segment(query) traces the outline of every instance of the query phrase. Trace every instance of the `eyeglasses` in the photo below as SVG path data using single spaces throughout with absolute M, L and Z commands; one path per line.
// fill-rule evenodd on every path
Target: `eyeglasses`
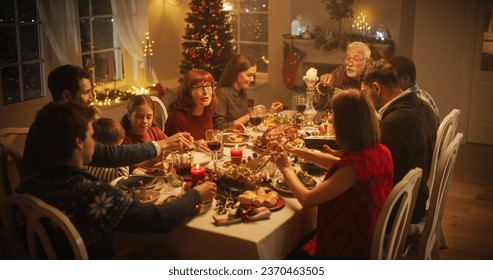
M 343 60 L 346 64 L 350 64 L 352 61 L 353 65 L 358 65 L 363 63 L 366 59 L 367 58 L 358 58 L 344 57 Z
M 204 85 L 193 85 L 192 88 L 194 91 L 201 91 L 202 89 L 208 91 L 212 90 L 213 86 L 211 84 L 208 84 Z

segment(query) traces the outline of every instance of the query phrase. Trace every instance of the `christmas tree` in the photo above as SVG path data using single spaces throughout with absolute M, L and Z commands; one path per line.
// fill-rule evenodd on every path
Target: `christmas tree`
M 209 71 L 217 82 L 226 64 L 233 55 L 233 47 L 231 42 L 233 38 L 232 32 L 230 26 L 230 20 L 229 13 L 222 9 L 223 4 L 223 0 L 192 0 L 189 5 L 191 10 L 187 15 L 186 19 L 187 24 L 182 44 L 183 50 L 183 59 L 180 65 L 180 73 L 182 76 L 194 68 L 197 68 Z

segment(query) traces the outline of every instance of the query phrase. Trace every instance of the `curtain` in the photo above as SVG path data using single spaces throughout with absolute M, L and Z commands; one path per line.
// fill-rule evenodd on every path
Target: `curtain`
M 122 48 L 128 52 L 132 58 L 133 64 L 133 70 L 134 80 L 138 81 L 138 69 L 144 62 L 144 56 L 142 42 L 145 38 L 145 33 L 149 31 L 148 17 L 147 8 L 148 10 L 147 0 L 144 1 L 140 0 L 111 0 L 111 3 L 116 27 L 118 32 Z
M 83 66 L 82 61 L 78 9 L 77 0 L 37 0 L 40 19 L 47 38 L 53 50 L 61 64 L 71 64 L 79 66 Z

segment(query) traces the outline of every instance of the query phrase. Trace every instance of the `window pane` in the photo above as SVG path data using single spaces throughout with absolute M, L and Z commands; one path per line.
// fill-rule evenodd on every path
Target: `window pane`
M 5 105 L 10 104 L 21 101 L 20 95 L 18 67 L 14 66 L 12 67 L 6 67 L 1 70 L 1 74 L 3 94 L 3 104 Z
M 237 29 L 238 23 L 238 17 L 236 13 L 235 14 L 231 14 L 231 23 L 230 23 L 232 31 L 233 38 L 237 40 L 239 38 L 238 35 L 238 27 Z
M 262 14 L 240 14 L 240 41 L 247 41 L 268 42 L 268 15 Z
M 248 12 L 253 11 L 257 12 L 260 11 L 268 11 L 268 0 L 244 0 L 246 1 L 241 1 L 240 4 L 241 11 L 245 11 Z
M 89 0 L 79 0 L 77 1 L 78 3 L 79 17 L 84 17 L 89 16 Z
M 22 23 L 31 22 L 29 23 L 37 22 L 37 20 L 36 0 L 24 0 L 22 1 L 18 1 L 19 21 Z
M 0 41 L 0 64 L 17 63 L 17 43 L 15 31 L 15 27 L 11 26 L 7 27 L 0 27 L 0 38 L 2 38 Z
M 90 24 L 89 20 L 82 20 L 81 18 L 80 23 L 81 42 L 81 46 L 82 52 L 86 52 L 91 51 L 92 48 L 91 47 L 92 45 L 90 33 Z
M 0 16 L 0 24 L 7 23 L 14 23 L 15 21 L 15 15 L 14 4 L 14 0 L 4 0 L 2 4 L 1 3 Z
M 115 66 L 114 51 L 108 51 L 110 52 L 95 53 L 94 55 L 95 67 L 94 67 L 96 83 L 112 81 L 115 79 Z
M 257 68 L 257 72 L 267 72 L 268 66 L 269 65 L 265 62 L 268 60 L 268 49 L 267 45 L 256 44 L 252 44 L 240 43 L 240 53 L 246 54 L 251 56 L 256 59 Z
M 40 63 L 33 63 L 31 64 L 22 65 L 22 71 L 24 87 L 24 100 L 36 98 L 42 96 L 41 88 L 41 84 L 40 75 L 41 77 L 40 68 Z
M 94 49 L 94 50 L 98 50 L 110 48 L 113 48 L 113 24 L 111 18 L 107 18 L 103 19 L 94 19 L 93 22 Z
M 112 13 L 111 4 L 110 0 L 93 0 L 91 1 L 92 5 L 92 14 L 93 16 L 102 15 L 111 15 Z
M 21 52 L 21 61 L 38 60 L 39 58 L 39 53 L 38 34 L 38 30 L 37 25 L 24 25 L 19 28 L 20 32 Z

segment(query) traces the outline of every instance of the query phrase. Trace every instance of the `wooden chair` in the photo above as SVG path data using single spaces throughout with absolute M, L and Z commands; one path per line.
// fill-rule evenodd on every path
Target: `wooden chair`
M 413 168 L 406 175 L 393 189 L 386 200 L 379 215 L 376 226 L 372 243 L 371 259 L 385 259 L 387 260 L 401 258 L 404 248 L 405 242 L 409 228 L 412 215 L 422 175 L 422 168 Z M 396 214 L 389 234 L 386 234 L 387 226 L 393 209 L 396 209 Z
M 23 153 L 24 145 L 29 129 L 30 128 L 24 127 L 8 127 L 10 128 L 5 128 L 0 130 L 0 146 L 11 146 L 15 148 L 21 156 Z
M 168 115 L 167 110 L 164 104 L 159 97 L 155 96 L 150 96 L 150 97 L 154 103 L 155 107 L 155 118 L 154 120 L 157 126 L 160 127 L 163 132 L 165 131 L 165 126 Z
M 74 258 L 77 259 L 88 259 L 88 256 L 85 245 L 79 233 L 66 215 L 56 208 L 31 195 L 23 194 L 13 194 L 7 198 L 7 230 L 19 251 L 25 251 L 28 258 L 34 259 L 38 259 L 44 256 L 50 259 L 57 259 L 57 254 L 50 238 L 48 227 L 54 227 L 64 233 L 72 249 Z M 16 222 L 22 214 L 24 223 L 23 227 L 20 227 Z M 23 242 L 17 237 L 24 236 L 27 246 L 26 250 Z M 19 227 L 26 230 L 20 231 Z
M 430 196 L 430 207 L 427 212 L 424 229 L 422 233 L 411 236 L 408 237 L 407 242 L 408 248 L 416 247 L 416 256 L 412 256 L 418 259 L 439 259 L 439 250 L 440 226 L 452 176 L 456 158 L 463 136 L 463 133 L 457 133 L 457 135 L 440 156 L 438 162 L 438 166 L 434 182 L 435 186 Z
M 429 193 L 431 194 L 435 185 L 435 176 L 438 164 L 438 160 L 440 156 L 448 146 L 455 136 L 458 123 L 459 116 L 461 111 L 457 109 L 453 109 L 443 120 L 438 128 L 436 141 L 433 154 L 432 163 L 427 184 L 429 189 Z M 448 246 L 444 232 L 443 232 L 441 224 L 439 224 L 440 239 L 440 243 L 442 247 L 447 248 Z M 430 205 L 430 198 L 427 202 L 426 208 L 429 209 Z

